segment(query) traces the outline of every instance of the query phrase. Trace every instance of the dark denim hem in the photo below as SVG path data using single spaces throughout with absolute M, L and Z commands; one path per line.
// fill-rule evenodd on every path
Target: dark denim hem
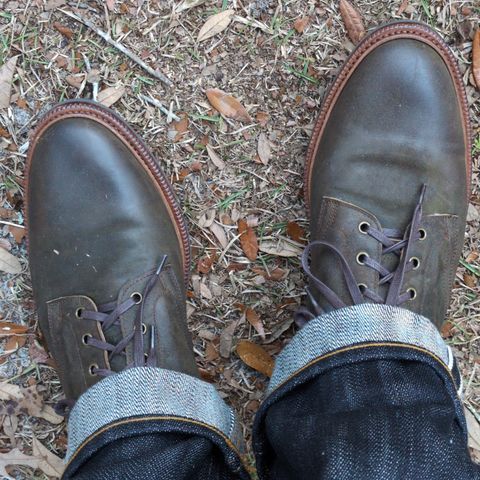
M 86 464 L 98 451 L 107 445 L 120 439 L 154 433 L 180 433 L 207 438 L 222 452 L 225 463 L 232 475 L 241 480 L 248 480 L 250 477 L 244 465 L 240 454 L 229 440 L 210 426 L 200 424 L 189 419 L 158 419 L 151 417 L 138 416 L 124 419 L 106 426 L 101 431 L 94 434 L 79 448 L 68 464 L 62 478 L 64 480 L 71 478 L 75 475 L 79 468 Z
M 461 385 L 461 377 L 455 362 L 451 371 L 439 360 L 429 352 L 416 348 L 392 344 L 384 345 L 355 344 L 348 349 L 340 349 L 337 353 L 329 352 L 328 356 L 322 357 L 294 375 L 280 385 L 265 399 L 256 415 L 253 427 L 253 447 L 255 454 L 257 471 L 260 479 L 268 479 L 268 460 L 273 452 L 271 452 L 265 435 L 265 420 L 267 412 L 271 406 L 288 395 L 292 395 L 298 387 L 307 383 L 313 379 L 332 369 L 367 361 L 376 360 L 397 360 L 421 362 L 431 367 L 440 378 L 447 392 L 451 396 L 455 409 L 456 418 L 467 443 L 467 428 L 461 400 L 458 393 Z

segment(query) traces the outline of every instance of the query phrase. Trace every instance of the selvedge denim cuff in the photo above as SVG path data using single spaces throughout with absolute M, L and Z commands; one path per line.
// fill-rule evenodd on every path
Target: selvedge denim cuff
M 405 309 L 393 306 L 366 303 L 336 310 L 322 315 L 308 322 L 304 328 L 297 333 L 290 343 L 277 358 L 273 374 L 268 389 L 269 394 L 285 383 L 290 379 L 316 362 L 334 355 L 351 350 L 375 346 L 384 346 L 402 347 L 419 350 L 432 356 L 446 368 L 452 372 L 454 364 L 453 354 L 450 348 L 443 340 L 435 326 L 427 318 Z
M 95 436 L 122 421 L 126 423 L 139 418 L 146 420 L 176 420 L 206 427 L 218 434 L 234 449 L 242 450 L 241 432 L 233 410 L 226 405 L 213 386 L 197 378 L 184 374 L 159 368 L 139 367 L 125 370 L 120 373 L 107 377 L 87 390 L 79 399 L 71 412 L 68 428 L 68 445 L 66 461 L 71 460 L 72 456 Z

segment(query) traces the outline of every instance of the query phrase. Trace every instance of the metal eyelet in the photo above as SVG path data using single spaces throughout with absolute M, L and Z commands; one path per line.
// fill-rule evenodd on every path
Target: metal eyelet
M 365 259 L 369 257 L 368 253 L 364 252 L 359 252 L 356 257 L 356 260 L 358 264 L 363 265 L 365 264 Z
M 88 371 L 89 369 L 89 374 L 92 376 L 97 376 L 97 372 L 96 374 L 95 371 L 96 370 L 99 368 L 97 364 L 92 364 L 91 366 L 90 364 Z
M 138 292 L 134 292 L 129 296 L 134 300 L 135 304 L 140 304 L 142 301 L 143 297 L 141 293 Z
M 370 225 L 368 222 L 364 221 L 361 221 L 358 226 L 358 230 L 363 234 L 367 234 L 369 227 L 370 229 Z
M 147 332 L 147 325 L 144 323 L 142 323 L 141 326 L 142 334 L 144 334 L 144 336 Z
M 420 228 L 418 232 L 419 232 L 420 237 L 419 240 L 421 241 L 425 240 L 425 239 L 427 236 L 427 231 L 425 229 L 421 228 Z
M 410 300 L 412 300 L 416 298 L 417 294 L 416 290 L 413 288 L 408 288 L 407 290 L 407 294 L 408 292 L 410 296 Z
M 410 257 L 409 263 L 412 263 L 413 267 L 413 270 L 417 270 L 420 266 L 420 261 L 418 257 L 412 257 L 411 259 Z
M 87 333 L 88 334 L 83 335 L 82 339 L 82 343 L 87 346 L 89 345 L 88 340 L 90 338 L 92 338 L 92 335 Z
M 75 316 L 78 318 L 82 318 L 83 308 L 79 307 L 81 308 L 77 308 L 75 312 Z
M 367 285 L 363 284 L 364 283 L 359 283 L 358 286 L 359 289 L 362 294 L 364 294 L 367 289 Z

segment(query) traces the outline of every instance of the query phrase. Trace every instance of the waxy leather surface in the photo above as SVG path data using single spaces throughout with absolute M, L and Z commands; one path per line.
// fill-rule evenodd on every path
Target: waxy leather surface
M 109 110 L 92 103 L 76 101 L 58 105 L 48 114 L 34 133 L 29 154 L 27 193 L 27 214 L 30 263 L 33 287 L 41 329 L 58 367 L 66 397 L 75 398 L 100 378 L 89 373 L 89 367 L 94 364 L 101 368 L 109 367 L 104 351 L 82 344 L 82 337 L 87 331 L 101 340 L 103 334 L 94 321 L 76 318 L 75 312 L 86 303 L 91 307 L 116 300 L 120 303 L 133 293 L 140 292 L 164 255 L 168 255 L 168 264 L 145 306 L 146 321 L 155 323 L 159 366 L 196 375 L 196 369 L 186 322 L 185 299 L 185 273 L 189 268 L 189 248 L 185 224 L 165 179 L 154 165 L 151 155 L 129 127 Z M 131 331 L 136 307 L 122 315 L 120 327 L 113 327 L 106 332 L 107 340 L 115 343 L 124 334 Z M 127 349 L 127 358 L 115 357 L 111 366 L 114 371 L 123 368 L 131 359 L 131 349 Z
M 440 327 L 445 316 L 455 272 L 463 243 L 469 191 L 470 159 L 470 130 L 462 81 L 450 50 L 436 34 L 423 25 L 412 23 L 399 23 L 380 28 L 358 46 L 327 96 L 310 145 L 305 176 L 310 210 L 312 240 L 327 240 L 336 245 L 349 260 L 357 281 L 384 295 L 386 290 L 378 285 L 378 272 L 355 262 L 357 254 L 363 251 L 392 270 L 399 260 L 394 253 L 381 257 L 381 244 L 357 229 L 364 220 L 377 228 L 407 229 L 423 184 L 427 185 L 422 224 L 427 233 L 425 240 L 414 242 L 414 255 L 420 259 L 419 269 L 407 273 L 404 284 L 406 289 L 412 286 L 417 292 L 417 297 L 401 306 L 423 314 Z M 351 304 L 337 259 L 318 248 L 312 254 L 312 271 L 347 303 Z

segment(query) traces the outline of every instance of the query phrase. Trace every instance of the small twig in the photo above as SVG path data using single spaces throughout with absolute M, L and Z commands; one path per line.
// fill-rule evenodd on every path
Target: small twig
M 109 34 L 101 30 L 88 20 L 74 13 L 59 9 L 62 13 L 78 22 L 82 23 L 93 31 L 111 45 L 120 51 L 145 70 L 151 75 L 171 87 L 173 84 L 166 76 L 150 67 L 135 54 L 118 42 L 112 39 Z
M 25 229 L 25 226 L 21 225 L 6 221 L 0 220 L 0 224 L 16 227 L 18 228 Z
M 143 100 L 152 105 L 160 109 L 163 114 L 167 115 L 167 121 L 169 121 L 169 119 L 174 119 L 175 121 L 179 121 L 180 119 L 177 115 L 172 112 L 171 109 L 166 108 L 161 102 L 151 97 L 141 94 L 139 94 L 139 97 Z

